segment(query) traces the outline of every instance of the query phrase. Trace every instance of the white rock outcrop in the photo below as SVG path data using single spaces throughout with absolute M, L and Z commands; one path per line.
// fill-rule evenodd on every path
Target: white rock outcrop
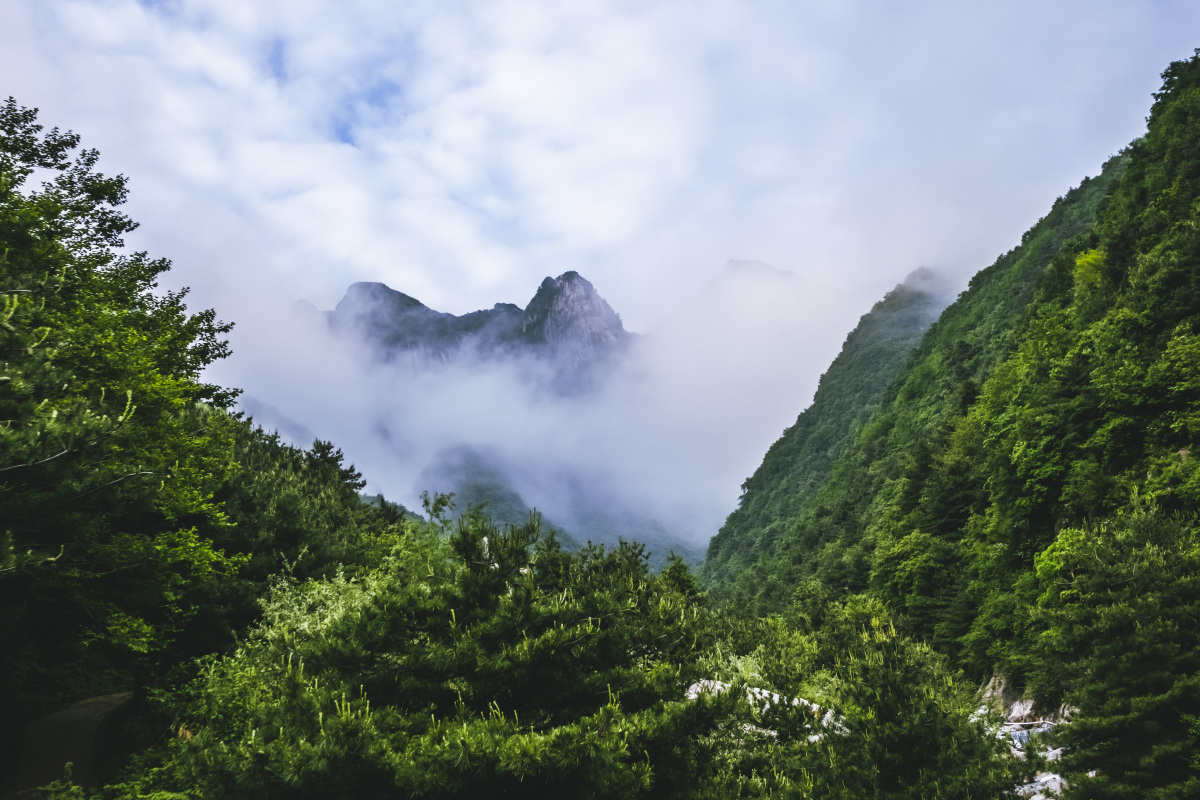
M 751 704 L 761 711 L 775 705 L 788 705 L 807 709 L 820 726 L 840 734 L 847 732 L 833 710 L 825 709 L 823 715 L 821 706 L 802 698 L 787 698 L 767 690 L 755 687 L 746 687 L 747 698 Z M 712 680 L 703 680 L 691 685 L 684 696 L 689 700 L 695 700 L 702 694 L 723 694 L 733 688 L 728 683 Z M 763 733 L 772 737 L 777 737 L 777 732 L 763 729 L 753 726 L 744 726 L 756 732 Z M 821 734 L 816 733 L 807 737 L 810 742 L 820 741 Z

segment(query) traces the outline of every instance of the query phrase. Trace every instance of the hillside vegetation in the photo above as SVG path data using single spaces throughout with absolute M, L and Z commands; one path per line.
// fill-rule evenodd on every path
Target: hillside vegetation
M 1051 710 L 1064 701 L 1075 710 L 1061 740 L 1070 746 L 1067 767 L 1099 774 L 1073 781 L 1070 797 L 1184 797 L 1200 791 L 1195 759 L 1200 680 L 1196 514 L 1200 507 L 1199 462 L 1192 455 L 1200 423 L 1200 59 L 1171 64 L 1150 113 L 1148 133 L 1061 199 L 1015 249 L 975 276 L 966 292 L 944 312 L 882 395 L 882 401 L 829 466 L 811 455 L 802 432 L 830 425 L 816 403 L 773 449 L 710 551 L 705 571 L 717 594 L 765 615 L 818 596 L 844 598 L 859 594 L 881 601 L 904 633 L 931 644 L 977 682 L 999 670 Z M 838 396 L 860 390 L 868 370 L 829 371 L 819 391 Z M 737 571 L 726 566 L 735 557 L 752 563 Z
M 786 529 L 811 505 L 822 482 L 868 419 L 880 406 L 882 396 L 940 310 L 939 298 L 922 287 L 922 275 L 914 274 L 874 306 L 850 334 L 840 353 L 821 380 L 812 404 L 768 451 L 760 468 L 742 486 L 743 494 L 738 507 L 710 543 L 704 571 L 710 582 L 723 583 L 744 575 L 743 580 L 755 581 L 761 578 L 760 571 L 749 569 L 787 537 Z M 770 593 L 782 590 L 774 586 L 763 591 Z

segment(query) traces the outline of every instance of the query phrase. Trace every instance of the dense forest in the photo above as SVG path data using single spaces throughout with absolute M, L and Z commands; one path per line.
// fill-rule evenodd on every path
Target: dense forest
M 1153 105 L 1147 134 L 1107 163 L 1100 175 L 1066 194 L 1014 249 L 983 270 L 922 338 L 861 424 L 836 428 L 828 416 L 847 416 L 817 401 L 779 441 L 747 485 L 739 507 L 712 542 L 704 570 L 715 596 L 767 616 L 814 597 L 870 597 L 883 605 L 902 633 L 927 643 L 980 685 L 996 674 L 1021 687 L 1045 710 L 1065 705 L 1073 711 L 1061 737 L 1077 797 L 1185 797 L 1200 792 L 1196 715 L 1200 713 L 1196 512 L 1200 509 L 1200 472 L 1191 454 L 1200 423 L 1200 60 L 1172 63 Z M 818 391 L 818 400 L 871 395 L 876 374 L 853 335 Z
M 655 572 L 642 545 L 565 547 L 537 519 L 502 526 L 445 495 L 425 496 L 423 514 L 360 493 L 364 480 L 332 442 L 297 449 L 235 412 L 236 390 L 204 382 L 205 367 L 228 355 L 227 324 L 156 285 L 170 263 L 124 248 L 126 180 L 97 172 L 98 155 L 10 99 L 0 110 L 0 777 L 18 773 L 26 724 L 75 700 L 129 691 L 134 696 L 104 762 L 82 787 L 65 771 L 29 796 L 72 798 L 668 797 L 977 798 L 1005 796 L 1043 765 L 1033 751 L 1017 759 L 978 687 L 998 676 L 1065 721 L 1054 734 L 1071 798 L 1186 797 L 1200 795 L 1200 476 L 1191 453 L 1200 419 L 1200 56 L 1169 66 L 1143 136 L 1069 194 L 929 326 L 930 311 L 899 288 L 865 317 L 823 379 L 814 404 L 769 452 L 696 576 L 677 558 Z

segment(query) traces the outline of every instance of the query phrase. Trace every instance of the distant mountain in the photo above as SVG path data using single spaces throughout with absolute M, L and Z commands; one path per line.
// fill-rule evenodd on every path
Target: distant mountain
M 528 347 L 551 351 L 560 361 L 578 366 L 604 356 L 628 342 L 631 336 L 623 327 L 620 318 L 587 280 L 574 271 L 569 271 L 555 279 L 546 278 L 525 310 L 518 329 L 518 339 Z
M 588 280 L 571 270 L 555 278 L 546 277 L 525 309 L 510 303 L 498 303 L 492 308 L 458 316 L 430 309 L 418 300 L 381 283 L 354 283 L 327 318 L 331 328 L 369 344 L 384 361 L 408 361 L 415 365 L 439 364 L 468 359 L 507 360 L 531 357 L 551 367 L 555 386 L 568 390 L 590 387 L 595 369 L 606 364 L 622 352 L 635 335 L 625 330 L 619 317 Z
M 433 310 L 414 298 L 380 283 L 359 282 L 350 286 L 343 298 L 328 316 L 328 322 L 334 329 L 355 335 L 379 349 L 380 354 L 392 358 L 400 352 L 414 353 L 423 358 L 444 362 L 466 348 L 489 353 L 511 342 L 523 318 L 522 310 L 514 304 L 497 303 L 491 310 L 482 310 L 459 316 Z
M 558 493 L 556 514 L 542 516 L 542 530 L 555 532 L 565 550 L 576 551 L 586 542 L 603 543 L 610 546 L 623 539 L 647 545 L 650 566 L 655 569 L 666 567 L 670 554 L 676 554 L 692 565 L 700 565 L 704 554 L 702 548 L 683 539 L 646 514 L 628 509 L 622 500 L 608 495 L 603 488 L 577 475 L 562 473 Z M 454 517 L 462 517 L 472 506 L 481 507 L 496 524 L 518 526 L 527 522 L 533 509 L 513 486 L 513 466 L 495 448 L 458 444 L 441 451 L 419 476 L 416 489 L 432 492 L 454 493 Z
M 423 471 L 418 479 L 418 488 L 431 493 L 453 493 L 454 516 L 460 517 L 466 514 L 474 507 L 479 507 L 498 525 L 520 526 L 529 521 L 530 515 L 534 510 L 511 485 L 500 454 L 464 443 L 443 449 Z M 545 534 L 553 530 L 566 550 L 577 550 L 581 544 L 564 530 L 563 526 L 543 516 L 542 529 Z
M 626 331 L 619 316 L 586 278 L 571 270 L 556 278 L 546 277 L 524 309 L 510 302 L 459 316 L 433 310 L 415 298 L 380 283 L 353 283 L 334 310 L 323 315 L 327 325 L 354 346 L 369 350 L 384 364 L 420 370 L 452 365 L 507 364 L 533 388 L 561 395 L 579 395 L 599 388 L 639 336 Z M 698 565 L 704 553 L 648 516 L 627 509 L 621 500 L 564 464 L 556 472 L 553 489 L 540 488 L 543 497 L 548 490 L 555 497 L 555 510 L 543 519 L 543 528 L 555 530 L 566 549 L 578 549 L 586 540 L 615 544 L 619 538 L 644 542 L 652 552 L 651 564 L 661 568 L 672 551 Z M 413 490 L 455 494 L 455 515 L 465 514 L 471 506 L 486 505 L 486 513 L 500 524 L 524 524 L 533 509 L 519 490 L 521 467 L 503 452 L 480 443 L 463 441 L 444 447 L 425 464 Z

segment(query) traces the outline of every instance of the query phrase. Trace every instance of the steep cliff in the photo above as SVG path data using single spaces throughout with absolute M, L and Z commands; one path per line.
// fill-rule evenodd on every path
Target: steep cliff
M 627 342 L 631 336 L 624 329 L 620 318 L 596 291 L 591 283 L 576 272 L 569 271 L 555 279 L 547 277 L 525 310 L 518 329 L 521 340 L 532 346 L 542 346 L 553 350 L 560 359 L 576 365 L 588 362 Z

